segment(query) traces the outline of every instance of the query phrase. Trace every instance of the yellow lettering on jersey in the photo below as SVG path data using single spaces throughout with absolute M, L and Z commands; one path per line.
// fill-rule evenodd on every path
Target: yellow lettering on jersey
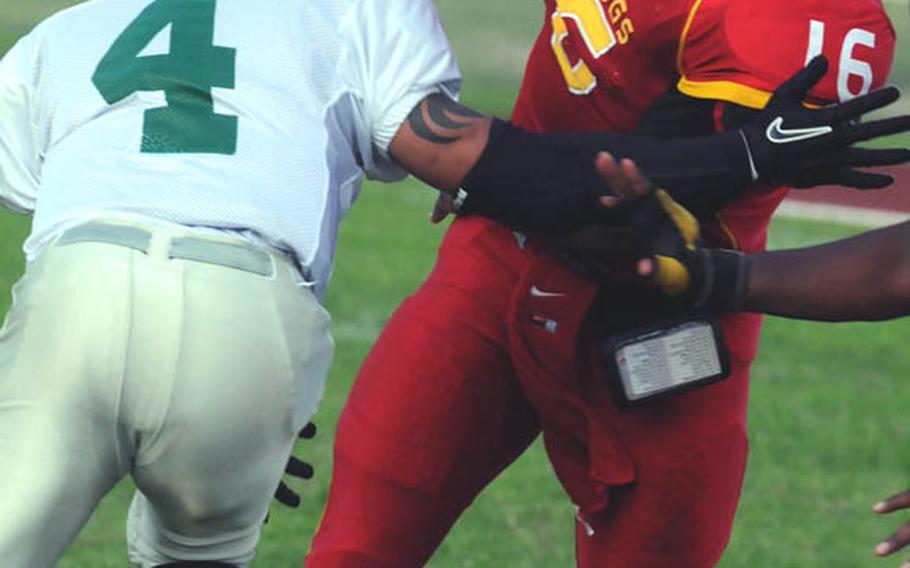
M 612 28 L 608 24 L 603 5 L 599 0 L 557 0 L 557 11 L 563 19 L 574 19 L 578 29 L 589 51 L 595 59 L 608 52 L 615 45 L 616 41 Z
M 628 10 L 627 4 L 625 0 L 612 0 L 609 5 L 607 11 L 609 15 L 610 21 L 614 25 L 618 23 L 627 12 Z
M 563 46 L 563 42 L 568 35 L 568 29 L 558 10 L 552 16 L 553 33 L 551 43 L 554 54 L 563 73 L 568 88 L 573 94 L 585 95 L 591 92 L 597 84 L 596 78 L 581 58 L 574 66 L 571 62 Z
M 557 7 L 551 18 L 553 33 L 551 40 L 551 46 L 569 89 L 574 94 L 585 95 L 591 92 L 597 85 L 597 79 L 581 58 L 575 64 L 571 62 L 563 43 L 569 34 L 566 20 L 573 20 L 588 51 L 594 59 L 601 57 L 611 50 L 617 44 L 627 44 L 635 28 L 627 15 L 628 9 L 627 0 L 557 0 Z
M 620 25 L 616 32 L 617 38 L 620 44 L 625 45 L 630 39 L 633 32 L 634 34 L 634 28 L 633 24 L 631 20 L 625 17 L 620 23 Z

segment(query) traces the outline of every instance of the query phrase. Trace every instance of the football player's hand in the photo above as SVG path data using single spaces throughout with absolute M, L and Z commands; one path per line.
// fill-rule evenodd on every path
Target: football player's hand
M 632 198 L 625 198 L 615 206 L 615 213 L 625 219 L 624 224 L 589 227 L 575 233 L 561 245 L 567 260 L 583 273 L 611 287 L 615 299 L 628 307 L 630 303 L 653 307 L 660 305 L 662 311 L 695 309 L 714 312 L 736 311 L 742 303 L 748 268 L 747 258 L 738 252 L 703 248 L 700 238 L 700 228 L 697 219 L 666 192 L 660 189 Z
M 803 103 L 812 87 L 825 75 L 829 64 L 823 56 L 817 56 L 776 90 L 765 109 L 740 129 L 749 152 L 754 181 L 772 182 L 800 188 L 829 184 L 864 189 L 882 188 L 893 183 L 893 177 L 884 174 L 861 171 L 857 167 L 898 165 L 910 161 L 910 148 L 872 149 L 856 147 L 855 143 L 910 130 L 910 114 L 866 122 L 859 122 L 863 115 L 891 104 L 901 96 L 897 88 L 889 87 L 840 103 L 817 109 L 806 108 Z
M 549 240 L 574 267 L 584 274 L 605 284 L 639 286 L 661 283 L 651 274 L 644 277 L 636 272 L 636 262 L 646 259 L 651 259 L 658 249 L 673 250 L 678 257 L 686 244 L 679 228 L 667 214 L 661 203 L 661 196 L 669 197 L 661 190 L 647 190 L 643 195 L 627 194 L 608 203 L 614 218 L 610 223 L 603 225 L 588 225 L 569 234 L 554 237 Z M 662 275 L 665 283 L 669 286 L 669 276 Z M 697 234 L 698 222 L 692 219 Z
M 910 520 L 902 525 L 899 529 L 878 545 L 875 549 L 876 554 L 880 556 L 888 556 L 910 544 Z M 899 510 L 910 509 L 910 490 L 892 496 L 874 506 L 874 511 L 880 514 L 884 514 Z M 910 561 L 906 561 L 900 568 L 910 568 Z
M 312 465 L 300 460 L 292 455 L 289 458 L 285 471 L 289 475 L 301 479 L 307 480 L 312 478 L 314 474 L 314 469 Z M 284 505 L 291 508 L 297 508 L 300 503 L 300 496 L 283 481 L 281 480 L 275 494 L 275 499 Z M 314 423 L 309 423 L 299 432 L 298 437 L 304 439 L 312 439 L 316 434 L 317 428 Z
M 647 195 L 654 187 L 631 159 L 622 159 L 619 163 L 609 152 L 600 152 L 595 159 L 595 167 L 614 196 L 602 196 L 598 199 L 602 205 L 609 208 L 615 207 L 634 198 Z
M 635 270 L 638 276 L 654 287 L 677 309 L 716 312 L 737 311 L 742 302 L 748 270 L 747 258 L 738 252 L 726 250 L 704 248 L 700 238 L 700 227 L 696 218 L 663 190 L 656 190 L 654 196 L 666 221 L 654 223 L 659 229 L 650 233 L 645 241 L 645 255 L 637 261 Z
M 595 167 L 615 195 L 598 198 L 603 207 L 612 210 L 612 222 L 601 225 L 588 225 L 567 234 L 551 235 L 546 238 L 576 269 L 597 280 L 617 279 L 628 270 L 629 262 L 642 252 L 638 236 L 653 231 L 654 227 L 644 228 L 649 223 L 638 213 L 634 222 L 630 216 L 641 208 L 647 208 L 644 203 L 654 189 L 632 160 L 624 159 L 619 162 L 608 152 L 600 152 L 595 159 Z

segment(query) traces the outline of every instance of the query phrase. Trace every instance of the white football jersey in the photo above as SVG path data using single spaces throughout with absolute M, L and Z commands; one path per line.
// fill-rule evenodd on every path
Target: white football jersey
M 96 217 L 127 217 L 231 231 L 296 255 L 322 292 L 330 276 L 339 223 L 358 194 L 363 172 L 378 179 L 395 180 L 405 175 L 387 156 L 389 143 L 412 108 L 428 94 L 439 92 L 455 97 L 461 81 L 458 68 L 432 3 L 428 0 L 92 0 L 52 16 L 14 46 L 0 62 L 0 202 L 15 210 L 34 213 L 33 230 L 24 248 L 30 259 L 61 230 Z

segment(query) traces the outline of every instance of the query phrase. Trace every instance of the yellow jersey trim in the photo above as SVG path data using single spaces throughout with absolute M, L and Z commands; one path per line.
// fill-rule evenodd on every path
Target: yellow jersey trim
M 681 33 L 677 49 L 676 62 L 677 71 L 680 76 L 684 76 L 682 65 L 683 54 L 690 29 L 694 20 L 695 16 L 703 1 L 704 0 L 696 0 L 691 8 Z
M 769 92 L 730 81 L 710 81 L 702 82 L 690 80 L 683 75 L 677 84 L 679 91 L 694 98 L 720 100 L 759 110 L 764 108 L 773 94 Z
M 721 229 L 725 234 L 729 241 L 732 250 L 741 250 L 737 239 L 735 235 L 732 230 L 723 218 L 721 212 L 718 212 L 715 216 L 718 222 Z
M 720 100 L 727 101 L 751 108 L 758 109 L 764 108 L 771 97 L 771 93 L 729 81 L 717 81 L 701 82 L 693 81 L 687 78 L 683 68 L 683 58 L 690 31 L 697 13 L 704 0 L 695 0 L 690 10 L 682 31 L 677 49 L 676 60 L 677 71 L 680 77 L 677 87 L 682 93 L 696 98 Z

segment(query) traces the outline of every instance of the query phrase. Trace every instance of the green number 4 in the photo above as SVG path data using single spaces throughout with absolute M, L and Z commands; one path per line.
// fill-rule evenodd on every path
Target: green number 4
M 234 154 L 237 150 L 238 117 L 215 113 L 211 89 L 215 87 L 234 88 L 235 76 L 235 49 L 214 46 L 215 0 L 156 0 L 146 7 L 115 41 L 101 61 L 92 77 L 93 83 L 108 104 L 115 104 L 140 91 L 164 91 L 168 106 L 146 110 L 144 119 L 141 151 L 145 153 L 191 153 Z M 163 55 L 140 55 L 158 34 L 170 25 L 170 52 Z

